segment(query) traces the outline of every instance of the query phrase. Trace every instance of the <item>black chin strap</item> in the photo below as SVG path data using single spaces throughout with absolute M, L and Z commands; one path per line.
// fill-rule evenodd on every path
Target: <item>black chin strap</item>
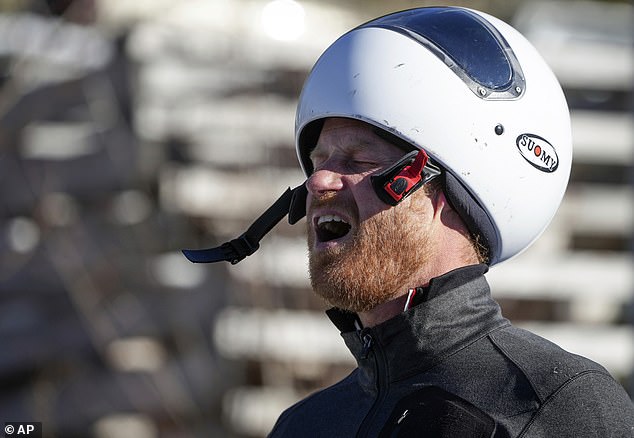
M 272 205 L 259 217 L 254 221 L 247 231 L 237 238 L 213 248 L 197 250 L 191 250 L 187 249 L 182 251 L 187 259 L 195 263 L 210 263 L 222 261 L 228 261 L 234 265 L 258 250 L 260 241 L 286 214 L 290 224 L 294 224 L 304 217 L 306 213 L 306 203 L 307 191 L 305 183 L 293 189 L 288 188 L 276 202 Z

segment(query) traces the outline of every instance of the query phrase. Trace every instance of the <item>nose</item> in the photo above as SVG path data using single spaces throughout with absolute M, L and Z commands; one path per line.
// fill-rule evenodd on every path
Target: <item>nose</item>
M 306 185 L 309 193 L 313 196 L 319 196 L 325 193 L 341 190 L 344 186 L 341 173 L 331 169 L 322 168 L 312 173 L 308 179 Z

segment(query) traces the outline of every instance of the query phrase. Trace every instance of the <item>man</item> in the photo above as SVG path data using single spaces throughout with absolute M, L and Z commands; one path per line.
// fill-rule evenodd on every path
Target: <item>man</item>
M 304 86 L 297 110 L 296 141 L 299 160 L 307 176 L 307 196 L 298 190 L 286 208 L 294 218 L 303 215 L 301 198 L 306 197 L 310 278 L 314 290 L 335 307 L 328 312 L 359 365 L 346 379 L 307 398 L 282 413 L 270 436 L 274 437 L 520 437 L 634 437 L 634 406 L 621 386 L 598 364 L 567 352 L 540 337 L 512 326 L 492 299 L 484 275 L 488 268 L 522 251 L 538 237 L 556 212 L 568 182 L 572 156 L 569 113 L 558 81 L 531 45 L 511 27 L 488 15 L 461 8 L 418 8 L 378 18 L 349 32 L 332 44 L 316 63 Z M 252 253 L 258 244 L 248 231 L 242 240 Z

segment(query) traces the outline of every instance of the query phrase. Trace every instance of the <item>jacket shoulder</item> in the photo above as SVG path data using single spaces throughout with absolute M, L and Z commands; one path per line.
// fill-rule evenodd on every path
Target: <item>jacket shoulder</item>
M 608 371 L 597 363 L 587 358 L 568 352 L 557 345 L 531 332 L 512 326 L 508 326 L 489 335 L 492 342 L 527 378 L 540 401 L 543 401 L 559 388 L 567 382 L 583 373 L 593 373 L 610 377 Z
M 587 358 L 570 353 L 553 343 L 530 332 L 511 326 L 491 334 L 490 339 L 496 346 L 526 377 L 539 400 L 540 405 L 520 436 L 525 437 L 560 436 L 603 436 L 634 437 L 634 405 L 623 388 L 609 373 L 605 368 Z

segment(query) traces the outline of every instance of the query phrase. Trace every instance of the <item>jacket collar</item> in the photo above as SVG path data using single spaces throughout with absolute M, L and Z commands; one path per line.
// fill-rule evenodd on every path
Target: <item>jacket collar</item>
M 379 359 L 383 362 L 382 367 L 387 371 L 390 382 L 430 368 L 457 351 L 498 328 L 510 323 L 502 317 L 499 305 L 490 297 L 490 290 L 484 275 L 488 270 L 487 265 L 474 265 L 457 269 L 431 280 L 428 286 L 419 289 L 422 294 L 422 302 L 406 311 L 374 327 L 357 330 L 355 324 L 357 318 L 356 314 L 335 309 L 331 309 L 326 313 L 341 332 L 346 344 L 353 354 L 361 371 L 369 375 L 375 375 Z M 374 358 L 368 358 L 368 334 L 372 340 L 372 348 L 375 352 Z

